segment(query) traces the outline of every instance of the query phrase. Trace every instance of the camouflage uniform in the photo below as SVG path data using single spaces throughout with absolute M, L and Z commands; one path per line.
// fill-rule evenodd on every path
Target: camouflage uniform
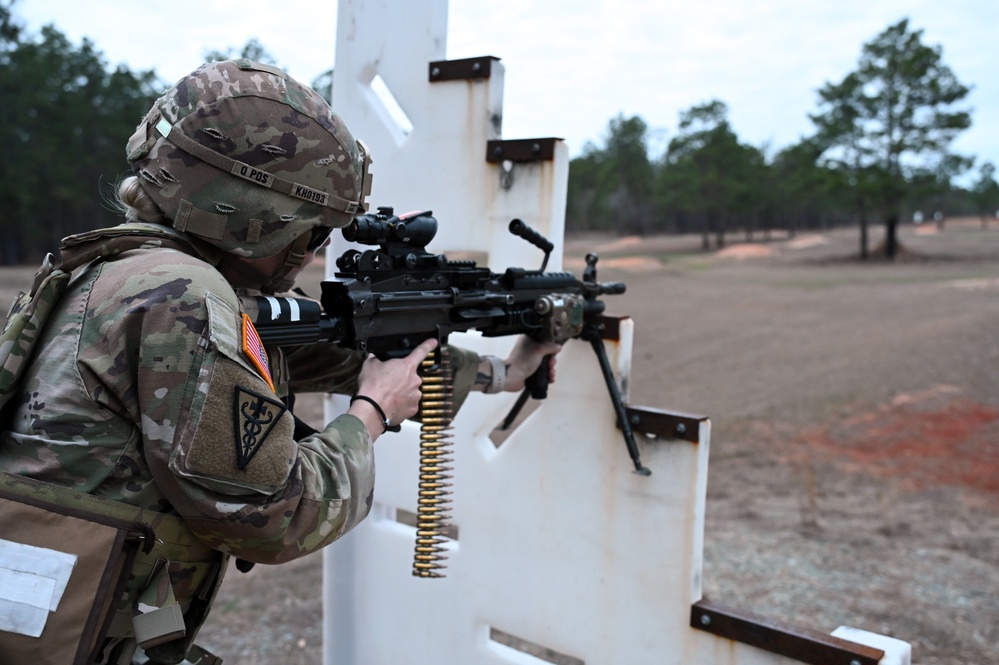
M 205 65 L 181 81 L 156 102 L 127 145 L 128 159 L 146 191 L 173 227 L 138 224 L 84 234 L 65 240 L 63 252 L 93 252 L 99 258 L 78 272 L 48 321 L 24 380 L 22 398 L 11 402 L 9 430 L 0 432 L 0 469 L 146 509 L 180 524 L 148 554 L 137 559 L 127 596 L 109 634 L 123 639 L 132 635 L 132 614 L 168 603 L 184 608 L 188 636 L 181 648 L 153 644 L 156 662 L 179 662 L 203 619 L 230 554 L 252 562 L 279 563 L 316 551 L 358 523 L 369 511 L 374 487 L 374 461 L 370 435 L 357 417 L 344 414 L 316 433 L 296 436 L 294 418 L 281 398 L 290 390 L 354 392 L 363 357 L 328 344 L 266 355 L 242 311 L 236 292 L 216 266 L 237 257 L 259 259 L 287 250 L 283 268 L 263 288 L 270 292 L 289 287 L 287 277 L 303 260 L 312 231 L 345 225 L 363 206 L 369 183 L 367 152 L 319 96 L 276 69 L 242 60 Z M 471 386 L 479 357 L 457 349 L 452 355 L 456 373 L 455 400 L 458 404 Z M 115 235 L 149 237 L 123 251 Z
M 354 393 L 362 355 L 327 344 L 271 353 L 277 376 L 289 378 L 270 387 L 267 367 L 258 368 L 242 345 L 245 325 L 236 293 L 213 266 L 191 252 L 156 246 L 128 251 L 90 265 L 74 280 L 40 338 L 38 354 L 26 373 L 22 398 L 15 401 L 9 430 L 0 434 L 0 469 L 155 511 L 178 514 L 196 538 L 210 549 L 254 562 L 279 563 L 313 552 L 339 537 L 365 517 L 370 507 L 374 485 L 374 461 L 370 435 L 357 417 L 344 413 L 319 432 L 295 440 L 294 418 L 280 398 L 291 389 Z M 184 609 L 217 559 L 201 547 L 191 563 L 186 552 L 170 554 L 172 591 Z M 468 393 L 479 358 L 474 353 L 453 349 L 459 403 Z
M 18 405 L 0 451 L 4 470 L 161 511 L 175 509 L 198 536 L 217 549 L 251 560 L 272 563 L 295 558 L 329 542 L 363 518 L 373 489 L 373 463 L 368 432 L 354 416 L 341 416 L 319 435 L 297 442 L 292 439 L 293 418 L 241 347 L 242 327 L 238 297 L 214 267 L 195 257 L 170 249 L 135 250 L 92 266 L 72 285 L 42 338 L 38 354 L 26 376 L 24 396 Z M 329 388 L 351 387 L 362 359 L 336 349 L 329 374 Z

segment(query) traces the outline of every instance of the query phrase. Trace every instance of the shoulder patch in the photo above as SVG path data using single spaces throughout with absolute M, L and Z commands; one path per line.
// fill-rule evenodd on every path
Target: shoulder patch
M 233 428 L 235 436 L 236 458 L 237 467 L 241 470 L 245 469 L 287 409 L 282 402 L 260 394 L 252 390 L 236 385 L 235 390 L 233 408 L 234 419 Z
M 258 371 L 271 389 L 276 392 L 271 374 L 267 352 L 251 320 L 247 314 L 243 313 L 242 318 L 243 322 L 242 331 L 242 351 Z

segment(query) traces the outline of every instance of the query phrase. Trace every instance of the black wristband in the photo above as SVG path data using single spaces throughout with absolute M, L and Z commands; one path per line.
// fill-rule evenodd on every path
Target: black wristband
M 377 402 L 368 396 L 358 394 L 354 396 L 349 400 L 352 405 L 355 401 L 360 400 L 364 401 L 372 405 L 377 412 L 382 421 L 384 431 L 399 432 L 401 428 L 400 424 L 392 425 L 390 421 L 383 410 Z

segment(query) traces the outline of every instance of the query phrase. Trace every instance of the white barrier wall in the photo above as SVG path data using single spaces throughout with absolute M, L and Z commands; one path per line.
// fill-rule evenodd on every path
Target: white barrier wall
M 538 267 L 542 254 L 508 233 L 507 224 L 517 216 L 558 244 L 548 269 L 560 269 L 568 168 L 568 150 L 560 140 L 555 147 L 555 160 L 512 164 L 512 186 L 503 188 L 504 167 L 485 162 L 487 141 L 501 136 L 504 69 L 497 59 L 481 66 L 491 71 L 487 78 L 430 82 L 430 63 L 446 58 L 447 1 L 416 0 L 403 2 L 344 0 L 340 3 L 334 82 L 334 106 L 353 133 L 367 144 L 374 156 L 372 206 L 393 206 L 397 212 L 432 209 L 441 226 L 432 248 L 438 251 L 458 249 L 489 252 L 489 264 Z M 405 134 L 377 93 L 379 78 L 413 127 Z
M 639 433 L 640 453 L 652 476 L 635 475 L 593 352 L 587 343 L 571 340 L 559 358 L 559 378 L 545 402 L 498 447 L 489 436 L 516 397 L 472 395 L 455 421 L 453 522 L 457 527 L 443 579 L 416 578 L 411 575 L 415 532 L 404 516 L 416 512 L 419 426 L 407 422 L 401 434 L 382 437 L 376 447 L 378 474 L 372 513 L 359 527 L 326 550 L 324 565 L 324 662 L 328 665 L 618 664 L 622 663 L 771 665 L 801 661 L 872 665 L 884 654 L 837 642 L 843 654 L 829 660 L 794 660 L 771 653 L 767 636 L 759 649 L 706 631 L 740 622 L 711 606 L 691 607 L 701 599 L 701 558 L 710 428 L 707 419 L 640 410 L 629 411 Z M 393 205 L 397 212 L 431 208 L 441 227 L 431 250 L 486 252 L 487 266 L 538 268 L 542 252 L 507 233 L 508 221 L 518 216 L 557 244 L 548 270 L 560 268 L 569 153 L 562 141 L 550 142 L 551 157 L 537 161 L 486 162 L 487 141 L 501 139 L 503 68 L 498 59 L 481 60 L 476 78 L 434 81 L 431 64 L 446 59 L 447 0 L 340 0 L 333 106 L 374 154 L 372 206 Z M 631 360 L 632 323 L 625 319 L 607 348 L 619 385 L 627 386 Z M 513 342 L 465 336 L 452 342 L 502 356 Z M 403 113 L 392 111 L 382 88 L 387 88 Z M 327 405 L 330 413 L 342 411 L 343 402 Z

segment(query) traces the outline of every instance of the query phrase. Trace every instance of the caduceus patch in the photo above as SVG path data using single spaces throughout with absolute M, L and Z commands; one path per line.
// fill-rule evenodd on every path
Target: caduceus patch
M 234 410 L 234 426 L 237 466 L 241 470 L 246 468 L 287 408 L 283 403 L 238 385 L 235 387 Z

